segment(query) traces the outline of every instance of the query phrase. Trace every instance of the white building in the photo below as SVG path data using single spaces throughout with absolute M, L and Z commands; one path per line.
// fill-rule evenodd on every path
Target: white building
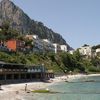
M 44 51 L 49 52 L 54 52 L 55 50 L 55 48 L 51 41 L 50 41 L 47 39 L 43 39 L 43 41 Z
M 100 52 L 100 48 L 97 48 L 96 51 L 96 53 L 99 53 Z
M 39 51 L 37 52 L 43 52 L 43 48 L 44 49 L 42 41 L 40 40 L 35 39 L 34 42 L 34 46 L 33 51 L 37 51 L 35 52 Z
M 64 51 L 62 52 L 67 52 L 68 50 L 67 49 L 67 45 L 60 45 L 56 43 L 52 44 L 54 45 L 54 49 L 55 53 L 61 52 Z
M 68 52 L 73 55 L 73 53 L 76 51 L 74 50 L 69 50 Z
M 39 39 L 38 36 L 39 35 L 33 35 L 34 40 L 35 39 Z
M 53 44 L 55 53 L 57 53 L 61 51 L 61 48 L 59 44 L 55 43 Z
M 84 56 L 91 57 L 92 55 L 92 47 L 89 46 L 89 45 L 85 45 L 80 48 L 79 49 L 80 54 Z
M 67 45 L 60 45 L 61 49 L 61 51 L 67 52 Z
M 56 52 L 54 53 L 61 52 L 62 51 L 67 52 L 67 45 L 60 45 L 56 43 L 53 44 L 52 42 L 47 39 L 42 39 L 44 40 L 39 39 L 37 35 L 26 35 L 26 39 L 27 38 L 31 40 L 33 40 L 33 46 L 34 44 L 33 51 L 37 51 L 48 52 Z
M 43 41 L 47 43 L 52 43 L 47 39 L 43 39 Z
M 97 48 L 96 51 L 96 55 L 99 56 L 100 56 L 100 48 Z
M 39 35 L 26 35 L 25 37 L 31 40 L 35 39 L 39 39 L 38 36 Z

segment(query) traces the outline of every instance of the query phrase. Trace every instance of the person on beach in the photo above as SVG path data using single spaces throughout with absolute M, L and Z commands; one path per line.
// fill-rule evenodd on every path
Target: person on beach
M 67 76 L 67 80 L 69 78 L 68 74 Z
M 27 91 L 27 84 L 25 84 L 25 91 Z

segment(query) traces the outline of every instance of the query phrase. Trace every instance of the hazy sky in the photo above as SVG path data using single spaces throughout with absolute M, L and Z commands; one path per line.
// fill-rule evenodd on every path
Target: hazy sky
M 61 34 L 68 44 L 70 44 L 73 48 L 77 48 L 83 45 L 83 44 L 87 44 L 92 45 L 100 44 L 100 0 L 12 0 L 14 3 L 22 9 L 23 9 L 23 11 L 29 15 L 29 17 L 35 20 L 43 22 L 44 24 L 45 25 L 52 29 L 56 32 Z

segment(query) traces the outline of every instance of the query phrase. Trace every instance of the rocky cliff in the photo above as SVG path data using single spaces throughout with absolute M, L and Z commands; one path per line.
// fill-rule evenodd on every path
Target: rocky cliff
M 23 10 L 22 10 L 18 7 L 12 2 L 9 0 L 2 0 L 0 3 L 0 21 L 1 25 L 4 21 L 8 21 L 10 25 L 11 28 L 16 30 L 20 32 L 22 34 L 36 34 L 41 38 L 46 38 L 53 42 L 61 44 L 65 44 L 68 45 L 69 49 L 70 47 L 62 37 L 61 35 L 52 31 L 52 30 L 45 26 L 44 25 L 42 22 L 38 22 L 31 19 L 30 19 L 28 15 L 23 12 Z

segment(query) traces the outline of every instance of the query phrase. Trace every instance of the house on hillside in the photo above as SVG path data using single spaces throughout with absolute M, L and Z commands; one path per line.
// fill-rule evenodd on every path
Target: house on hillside
M 80 54 L 85 57 L 88 58 L 90 58 L 92 55 L 92 47 L 89 46 L 89 45 L 85 45 L 80 48 L 79 49 Z
M 10 51 L 14 51 L 14 52 L 18 50 L 23 50 L 25 45 L 25 42 L 20 40 L 10 39 L 12 40 L 8 40 L 5 45 L 6 45 L 6 46 L 9 50 Z
M 67 45 L 60 45 L 61 49 L 61 51 L 65 52 L 69 51 L 67 49 Z
M 43 52 L 41 53 L 48 52 L 52 52 L 56 53 L 61 52 L 67 52 L 67 45 L 60 45 L 56 43 L 53 43 L 47 39 L 38 39 L 40 38 L 36 35 L 26 35 L 25 38 L 27 38 L 31 40 L 33 40 L 33 46 L 34 44 L 33 48 L 33 52 Z
M 96 51 L 96 55 L 100 57 L 100 48 L 97 48 Z
M 35 52 L 43 52 L 43 43 L 41 39 L 39 39 L 38 35 L 26 35 L 25 38 L 26 38 L 33 41 L 32 44 L 33 44 L 33 48 L 32 51 Z
M 59 44 L 55 43 L 53 43 L 55 53 L 61 52 L 61 48 Z
M 38 39 L 34 39 L 33 42 L 34 46 L 33 47 L 33 52 L 43 52 L 44 50 L 44 49 L 43 45 L 42 40 Z
M 55 43 L 53 44 L 55 53 L 62 52 L 67 52 L 68 51 L 67 46 L 68 45 L 62 45 Z
M 39 39 L 38 36 L 39 35 L 27 35 L 24 37 L 30 39 L 28 40 Z
M 55 48 L 51 41 L 50 41 L 47 39 L 43 39 L 43 44 L 45 53 L 46 52 L 54 52 Z

